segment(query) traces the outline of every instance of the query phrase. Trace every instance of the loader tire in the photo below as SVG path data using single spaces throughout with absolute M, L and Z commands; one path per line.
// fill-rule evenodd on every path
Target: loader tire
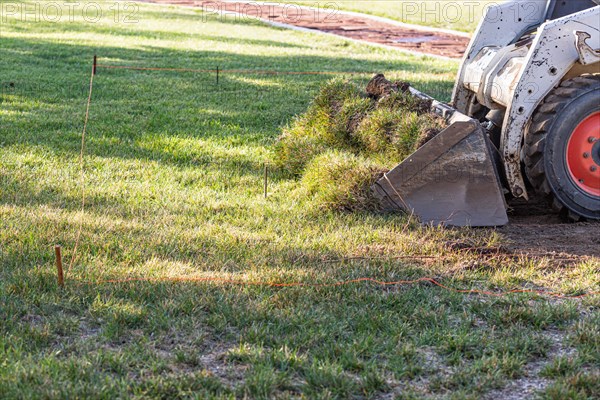
M 549 94 L 535 112 L 525 139 L 524 157 L 525 171 L 529 181 L 537 193 L 548 196 L 553 208 L 572 220 L 578 221 L 582 218 L 600 220 L 600 75 L 585 75 L 567 80 Z

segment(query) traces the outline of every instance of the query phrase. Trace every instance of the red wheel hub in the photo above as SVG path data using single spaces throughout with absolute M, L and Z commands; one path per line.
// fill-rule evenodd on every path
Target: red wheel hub
M 600 112 L 595 112 L 583 120 L 574 130 L 568 142 L 566 152 L 567 166 L 571 177 L 577 186 L 585 192 L 594 196 L 600 197 Z

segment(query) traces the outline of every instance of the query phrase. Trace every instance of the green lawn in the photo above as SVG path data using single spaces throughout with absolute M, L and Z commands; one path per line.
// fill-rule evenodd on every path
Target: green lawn
M 387 18 L 406 23 L 460 31 L 469 33 L 474 31 L 488 6 L 496 6 L 505 0 L 481 0 L 473 1 L 461 0 L 457 1 L 433 0 L 406 1 L 402 0 L 352 0 L 318 1 L 302 0 L 300 1 L 285 1 L 290 3 L 322 8 L 324 13 L 333 17 L 336 11 L 351 11 L 364 13 Z
M 546 259 L 482 257 L 478 251 L 461 251 L 457 248 L 494 249 L 507 240 L 495 231 L 421 227 L 400 215 L 353 214 L 319 211 L 300 183 L 271 170 L 268 199 L 263 198 L 263 163 L 268 161 L 280 129 L 302 112 L 327 76 L 221 74 L 218 86 L 214 74 L 98 69 L 86 140 L 85 180 L 82 186 L 78 158 L 92 56 L 96 53 L 104 64 L 191 68 L 364 71 L 366 75 L 351 77 L 363 84 L 373 72 L 408 81 L 442 99 L 448 99 L 458 64 L 352 43 L 340 39 L 278 29 L 250 21 L 219 21 L 196 10 L 140 5 L 137 24 L 116 23 L 106 1 L 100 22 L 88 23 L 78 13 L 57 22 L 31 20 L 5 12 L 0 33 L 0 398 L 349 398 L 479 398 L 525 382 L 541 382 L 539 397 L 585 399 L 599 395 L 600 319 L 598 296 L 570 302 L 523 294 L 499 298 L 458 294 L 425 284 L 383 288 L 369 283 L 330 288 L 278 288 L 221 284 L 152 282 L 90 284 L 97 280 L 128 278 L 210 277 L 271 282 L 329 282 L 360 277 L 394 280 L 431 276 L 452 287 L 506 290 L 524 286 L 575 294 L 599 289 L 600 262 L 596 257 L 557 266 Z M 83 228 L 76 261 L 68 272 L 65 290 L 57 288 L 52 245 L 61 244 L 69 265 L 80 224 Z M 85 212 L 81 212 L 82 189 L 86 195 Z M 435 256 L 414 260 L 397 256 Z

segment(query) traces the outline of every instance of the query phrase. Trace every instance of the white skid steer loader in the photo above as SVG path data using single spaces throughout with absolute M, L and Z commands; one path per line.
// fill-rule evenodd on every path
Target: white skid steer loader
M 462 62 L 455 85 L 451 105 L 443 104 L 412 88 L 411 93 L 415 96 L 431 102 L 431 111 L 445 118 L 449 126 L 372 186 L 375 194 L 390 205 L 416 215 L 423 223 L 459 226 L 499 226 L 508 223 L 505 196 L 528 199 L 533 195 L 543 195 L 549 198 L 553 207 L 572 219 L 600 219 L 600 0 L 513 0 L 489 8 L 472 39 Z

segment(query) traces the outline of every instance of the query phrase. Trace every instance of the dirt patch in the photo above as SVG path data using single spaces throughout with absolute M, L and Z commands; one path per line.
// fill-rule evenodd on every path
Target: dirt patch
M 531 257 L 542 257 L 571 259 L 576 260 L 585 257 L 600 257 L 600 222 L 585 222 L 571 223 L 567 222 L 557 214 L 550 211 L 548 205 L 542 200 L 537 199 L 529 203 L 517 200 L 510 203 L 509 218 L 510 224 L 497 230 L 510 241 L 507 246 L 512 252 L 526 254 Z
M 44 326 L 44 318 L 41 316 L 34 314 L 30 314 L 28 313 L 21 318 L 21 322 L 30 326 L 33 328 L 40 328 Z
M 527 366 L 523 377 L 510 381 L 503 389 L 491 391 L 483 397 L 483 399 L 490 400 L 500 399 L 507 400 L 519 400 L 534 397 L 535 394 L 545 389 L 550 382 L 548 379 L 539 377 L 538 374 L 546 363 L 540 362 L 535 362 Z
M 226 361 L 229 351 L 238 347 L 236 342 L 225 341 L 221 342 L 212 339 L 209 333 L 199 328 L 200 335 L 196 336 L 197 332 L 189 336 L 173 330 L 168 334 L 150 343 L 150 348 L 160 357 L 168 363 L 171 372 L 179 374 L 183 373 L 187 374 L 196 373 L 204 370 L 213 376 L 230 389 L 234 390 L 239 383 L 243 384 L 247 366 Z M 140 331 L 137 335 L 133 332 L 134 336 L 140 336 L 144 333 Z
M 348 38 L 397 48 L 421 53 L 458 59 L 462 57 L 468 45 L 469 38 L 462 35 L 423 29 L 415 29 L 408 26 L 403 26 L 374 18 L 325 9 L 316 10 L 291 4 L 269 3 L 262 4 L 251 2 L 179 0 L 141 0 L 142 2 L 199 7 L 203 8 L 208 14 L 229 12 L 246 15 L 250 18 L 263 20 L 337 35 Z
M 408 82 L 398 81 L 400 82 L 391 82 L 387 80 L 383 74 L 376 74 L 367 85 L 366 90 L 367 94 L 374 99 L 378 99 L 382 97 L 388 96 L 394 92 L 399 92 L 405 93 L 409 91 L 410 85 Z
M 237 384 L 243 384 L 245 380 L 244 376 L 248 366 L 240 365 L 226 362 L 226 356 L 231 349 L 235 348 L 236 344 L 221 344 L 216 342 L 212 342 L 211 346 L 208 346 L 205 352 L 199 358 L 201 364 L 214 376 L 218 378 L 231 389 L 235 388 Z
M 418 356 L 421 360 L 422 366 L 427 372 L 427 374 L 421 374 L 412 379 L 405 379 L 399 380 L 389 376 L 386 380 L 386 384 L 392 389 L 388 393 L 382 394 L 380 398 L 387 400 L 395 399 L 399 397 L 404 398 L 403 396 L 408 391 L 417 396 L 428 398 L 437 398 L 442 396 L 435 396 L 430 387 L 433 379 L 447 379 L 456 372 L 456 368 L 447 364 L 444 359 L 437 352 L 435 348 L 427 346 L 422 346 L 417 349 Z
M 517 379 L 511 381 L 501 389 L 489 392 L 484 398 L 490 400 L 496 399 L 515 400 L 534 397 L 535 393 L 543 391 L 551 382 L 550 379 L 539 376 L 545 366 L 550 364 L 555 359 L 561 357 L 566 357 L 573 358 L 576 354 L 576 350 L 566 345 L 566 334 L 561 331 L 552 330 L 544 333 L 545 337 L 550 340 L 551 346 L 546 357 L 528 363 L 524 366 L 523 375 Z

